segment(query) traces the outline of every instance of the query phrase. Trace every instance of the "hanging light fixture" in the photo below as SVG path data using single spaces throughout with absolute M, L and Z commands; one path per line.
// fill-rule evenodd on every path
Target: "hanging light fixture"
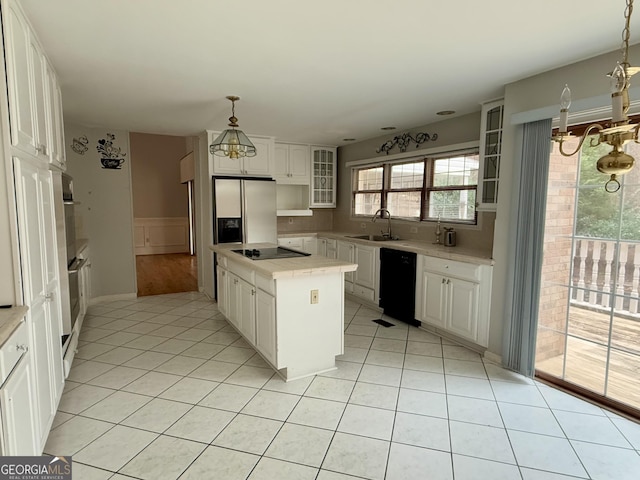
M 256 155 L 256 148 L 244 133 L 240 130 L 235 130 L 238 126 L 237 122 L 238 120 L 235 116 L 235 102 L 241 99 L 237 96 L 227 96 L 226 98 L 232 102 L 232 115 L 229 119 L 229 125 L 231 128 L 224 131 L 217 138 L 210 146 L 210 153 L 235 159 L 243 157 L 252 157 Z
M 613 148 L 609 153 L 598 160 L 596 167 L 601 172 L 611 176 L 605 185 L 605 190 L 610 193 L 616 192 L 621 188 L 617 176 L 627 173 L 634 167 L 634 158 L 623 151 L 623 145 L 632 140 L 638 143 L 638 135 L 640 124 L 631 124 L 627 115 L 630 106 L 628 91 L 630 84 L 630 77 L 639 71 L 639 67 L 631 67 L 628 61 L 628 55 L 630 32 L 630 20 L 633 8 L 633 0 L 627 0 L 625 12 L 625 26 L 622 33 L 622 60 L 609 75 L 610 79 L 612 106 L 612 116 L 608 129 L 599 124 L 592 124 L 588 126 L 577 147 L 573 152 L 564 152 L 562 143 L 572 137 L 567 127 L 568 121 L 568 112 L 571 102 L 571 93 L 567 85 L 561 94 L 559 132 L 551 138 L 559 144 L 560 153 L 564 156 L 572 156 L 580 150 L 585 140 L 589 135 L 597 132 L 599 137 L 590 139 L 589 145 L 593 147 L 603 144 L 608 144 Z

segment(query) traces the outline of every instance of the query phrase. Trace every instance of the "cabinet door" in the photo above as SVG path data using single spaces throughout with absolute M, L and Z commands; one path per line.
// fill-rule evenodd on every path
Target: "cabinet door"
M 354 245 L 348 242 L 338 241 L 337 244 L 336 254 L 336 258 L 345 262 L 354 263 Z M 354 282 L 354 272 L 345 272 L 345 282 Z
M 228 275 L 228 299 L 227 318 L 236 328 L 240 329 L 240 322 L 239 317 L 240 313 L 239 308 L 240 296 L 239 279 L 233 274 L 229 272 Z
M 303 240 L 303 248 L 302 250 L 307 253 L 309 253 L 313 255 L 317 254 L 317 238 L 315 237 L 304 237 Z
M 34 381 L 32 377 L 31 352 L 27 352 L 22 358 L 0 390 L 0 415 L 2 422 L 5 449 L 2 453 L 6 456 L 32 456 L 39 455 L 41 451 L 37 442 L 36 423 L 36 414 L 34 402 L 35 396 L 33 390 Z
M 303 250 L 304 246 L 303 237 L 284 237 L 278 239 L 278 245 L 285 247 L 290 248 L 297 250 Z
M 477 191 L 477 209 L 481 211 L 495 211 L 497 206 L 499 177 L 501 158 L 501 150 L 504 101 L 502 99 L 483 104 L 481 116 L 481 130 L 479 164 L 479 179 Z
M 34 104 L 31 93 L 32 83 L 30 60 L 29 28 L 27 22 L 18 6 L 15 2 L 7 2 L 2 4 L 9 6 L 2 13 L 5 37 L 5 45 L 8 91 L 10 114 L 10 127 L 12 144 L 33 155 L 36 155 L 36 146 L 34 114 Z
M 327 239 L 325 238 L 318 238 L 317 243 L 317 254 L 326 257 L 327 255 Z
M 422 280 L 422 290 L 420 310 L 421 320 L 436 326 L 445 328 L 445 321 L 447 302 L 447 288 L 446 279 L 439 274 L 424 270 Z
M 47 62 L 47 78 L 49 102 L 49 112 L 51 137 L 50 146 L 51 150 L 50 161 L 54 164 L 64 169 L 66 165 L 66 158 L 64 140 L 63 115 L 61 93 L 55 72 Z
M 229 318 L 229 289 L 228 282 L 229 276 L 227 270 L 222 268 L 218 265 L 216 270 L 217 280 L 217 299 L 218 309 L 225 317 Z
M 30 54 L 31 68 L 33 76 L 33 110 L 35 126 L 34 132 L 35 136 L 35 145 L 38 157 L 47 162 L 49 161 L 51 132 L 50 131 L 50 118 L 48 114 L 49 106 L 48 81 L 47 78 L 47 62 L 34 37 L 30 35 Z
M 377 271 L 376 265 L 378 257 L 378 249 L 374 247 L 359 245 L 355 245 L 355 254 L 354 261 L 359 265 L 355 273 L 355 278 L 354 282 L 359 285 L 364 286 L 371 289 L 375 289 L 375 282 Z
M 310 151 L 309 146 L 301 145 L 289 145 L 289 177 L 297 184 L 304 184 L 308 185 L 310 181 L 309 171 L 310 167 Z
M 239 294 L 240 298 L 239 307 L 239 329 L 251 344 L 255 345 L 256 341 L 255 298 L 255 287 L 242 279 L 238 279 Z
M 275 316 L 275 298 L 271 295 L 259 289 L 256 294 L 256 346 L 258 350 L 273 366 L 278 367 L 277 358 L 277 338 Z
M 273 171 L 273 175 L 274 179 L 280 183 L 286 182 L 288 180 L 289 170 L 289 145 L 285 144 L 275 144 L 275 153 Z
M 253 138 L 249 138 L 256 148 L 257 156 L 243 158 L 243 174 L 271 176 L 272 174 L 272 158 L 273 140 L 271 139 Z
M 311 207 L 321 208 L 326 207 L 332 208 L 336 206 L 336 149 L 332 148 L 316 147 L 311 147 Z
M 478 295 L 479 288 L 479 284 L 463 280 L 451 278 L 446 280 L 449 291 L 448 306 L 448 316 L 446 328 L 458 335 L 474 341 L 477 340 Z
M 243 168 L 242 159 L 232 159 L 228 157 L 223 157 L 214 155 L 213 158 L 214 169 L 214 173 L 225 174 L 231 174 L 240 175 L 244 173 Z

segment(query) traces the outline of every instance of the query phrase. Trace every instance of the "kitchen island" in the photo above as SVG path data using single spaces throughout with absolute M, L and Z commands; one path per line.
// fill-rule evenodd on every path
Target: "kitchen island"
M 219 244 L 209 247 L 217 254 L 216 269 L 218 308 L 231 324 L 286 381 L 292 380 L 335 369 L 335 356 L 343 354 L 344 324 L 344 273 L 357 270 L 356 264 L 314 255 L 291 258 L 271 259 L 253 259 L 232 251 L 239 249 L 249 249 L 274 248 L 273 244 Z

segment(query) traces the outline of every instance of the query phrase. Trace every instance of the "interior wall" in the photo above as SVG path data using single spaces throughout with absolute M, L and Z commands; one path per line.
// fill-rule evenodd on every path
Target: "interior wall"
M 139 133 L 130 132 L 130 137 L 132 186 L 133 194 L 133 209 L 135 218 L 153 218 L 188 217 L 188 195 L 187 184 L 180 184 L 180 159 L 187 154 L 187 141 L 185 137 Z
M 387 223 L 372 223 L 369 218 L 351 217 L 351 198 L 352 192 L 351 167 L 345 166 L 347 162 L 369 159 L 379 161 L 387 156 L 384 152 L 375 153 L 382 144 L 403 132 L 391 132 L 384 135 L 338 148 L 338 178 L 337 207 L 333 216 L 333 231 L 352 232 L 371 234 L 379 234 L 381 229 L 387 229 Z M 412 143 L 406 151 L 419 155 L 422 150 L 479 141 L 480 133 L 480 111 L 412 129 L 410 133 L 424 132 L 438 135 L 438 140 L 425 142 L 416 149 Z M 471 247 L 490 257 L 492 249 L 495 212 L 480 212 L 478 216 L 478 224 L 474 226 L 443 223 L 443 226 L 454 226 L 457 232 L 457 245 L 463 247 Z M 436 222 L 415 222 L 392 219 L 392 233 L 402 238 L 430 242 L 435 239 Z M 400 153 L 396 147 L 391 153 Z M 415 227 L 417 232 L 410 231 Z
M 67 167 L 67 173 L 73 177 L 74 199 L 78 203 L 75 209 L 78 238 L 86 238 L 89 242 L 92 267 L 91 270 L 92 298 L 126 294 L 136 294 L 135 258 L 133 244 L 133 205 L 131 191 L 131 160 L 128 131 L 93 129 L 77 125 L 65 124 Z M 107 132 L 116 136 L 112 143 L 121 150 L 124 161 L 119 169 L 105 169 L 101 163 L 101 156 L 96 148 L 100 139 L 107 139 Z M 84 135 L 87 140 L 85 153 L 78 153 L 70 146 Z

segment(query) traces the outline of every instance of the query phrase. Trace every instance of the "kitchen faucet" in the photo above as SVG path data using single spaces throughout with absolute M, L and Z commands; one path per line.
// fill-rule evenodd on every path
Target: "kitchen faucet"
M 391 228 L 391 217 L 390 212 L 386 209 L 382 208 L 384 209 L 378 209 L 375 213 L 372 218 L 372 223 L 376 221 L 378 217 L 379 212 L 381 214 L 379 218 L 384 218 L 384 214 L 386 211 L 388 222 L 388 230 L 386 233 L 381 230 L 382 235 L 387 238 L 392 239 Z

